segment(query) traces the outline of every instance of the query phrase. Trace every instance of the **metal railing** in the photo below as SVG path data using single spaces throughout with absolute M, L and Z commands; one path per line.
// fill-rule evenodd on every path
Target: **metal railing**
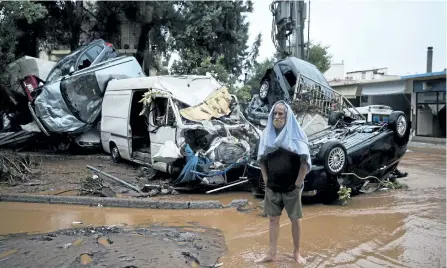
M 299 112 L 308 112 L 317 113 L 324 117 L 329 118 L 330 114 L 334 112 L 342 112 L 357 120 L 361 119 L 365 121 L 365 118 L 349 101 L 339 93 L 331 88 L 324 85 L 304 75 L 300 74 L 294 87 L 294 92 L 292 100 L 292 107 Z M 309 82 L 305 83 L 307 79 Z

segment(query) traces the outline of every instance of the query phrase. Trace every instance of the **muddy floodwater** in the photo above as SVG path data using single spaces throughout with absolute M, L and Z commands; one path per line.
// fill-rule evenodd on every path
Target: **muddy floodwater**
M 308 263 L 305 267 L 446 267 L 446 185 L 445 150 L 434 149 L 422 150 L 411 149 L 399 166 L 401 170 L 409 173 L 409 177 L 398 180 L 410 186 L 408 190 L 388 190 L 353 197 L 345 206 L 335 205 L 304 205 L 302 252 Z M 234 208 L 217 210 L 148 210 L 41 204 L 7 203 L 0 202 L 0 235 L 23 232 L 40 233 L 75 227 L 74 222 L 82 222 L 82 226 L 118 225 L 143 227 L 158 224 L 166 226 L 196 226 L 195 223 L 211 228 L 220 229 L 224 235 L 227 250 L 218 262 L 223 263 L 223 267 L 300 267 L 282 254 L 291 252 L 293 248 L 289 221 L 285 213 L 282 217 L 279 242 L 279 262 L 270 264 L 257 265 L 253 262 L 266 252 L 268 243 L 268 220 L 260 215 L 261 211 L 255 208 L 261 200 L 253 198 L 251 194 L 238 192 L 203 196 L 192 196 L 192 198 L 221 200 L 225 204 L 234 199 L 248 198 L 253 209 L 245 213 L 238 211 Z M 1 248 L 0 253 L 0 267 L 2 267 L 2 254 L 7 254 L 9 259 L 16 254 L 20 254 L 20 248 Z

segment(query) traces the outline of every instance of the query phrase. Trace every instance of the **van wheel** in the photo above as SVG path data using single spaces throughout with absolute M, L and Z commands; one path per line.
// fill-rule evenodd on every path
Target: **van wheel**
M 115 163 L 117 163 L 121 161 L 121 157 L 118 149 L 116 145 L 114 144 L 112 144 L 111 147 L 111 153 L 112 161 Z

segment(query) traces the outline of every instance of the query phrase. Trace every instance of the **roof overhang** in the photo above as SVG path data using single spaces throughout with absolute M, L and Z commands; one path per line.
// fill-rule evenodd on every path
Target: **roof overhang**
M 338 86 L 333 88 L 335 91 L 339 93 L 346 98 L 350 99 L 351 98 L 355 98 L 358 96 L 360 96 L 361 88 L 356 84 L 354 85 L 350 85 Z
M 366 96 L 383 95 L 406 94 L 410 94 L 412 90 L 412 89 L 407 87 L 407 81 L 403 80 L 397 80 L 393 81 L 386 81 L 379 83 L 373 83 L 363 84 L 361 85 L 362 89 L 362 91 L 361 95 Z
M 425 73 L 419 74 L 404 76 L 402 76 L 401 79 L 406 80 L 429 80 L 442 78 L 446 78 L 447 72 L 447 71 L 443 71 L 439 72 Z

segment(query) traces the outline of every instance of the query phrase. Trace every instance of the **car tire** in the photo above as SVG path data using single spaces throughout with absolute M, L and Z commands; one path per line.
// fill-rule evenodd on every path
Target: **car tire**
M 400 146 L 402 146 L 406 144 L 409 140 L 410 129 L 410 125 L 407 117 L 403 112 L 399 111 L 393 111 L 390 115 L 388 121 L 388 129 L 392 130 L 394 132 L 394 136 L 396 143 Z
M 327 174 L 333 176 L 337 176 L 341 174 L 345 169 L 347 165 L 348 161 L 348 156 L 347 151 L 343 144 L 339 142 L 335 141 L 331 141 L 322 145 L 318 154 L 319 161 L 322 163 Z
M 329 117 L 328 122 L 329 125 L 334 126 L 336 125 L 338 121 L 344 118 L 344 113 L 342 112 L 332 112 Z
M 262 101 L 266 101 L 269 94 L 269 90 L 271 89 L 271 84 L 269 80 L 268 79 L 264 79 L 261 83 L 260 85 L 259 92 L 259 96 Z
M 113 162 L 116 163 L 117 163 L 121 161 L 121 157 L 119 151 L 117 147 L 113 142 L 110 146 L 111 156 Z

